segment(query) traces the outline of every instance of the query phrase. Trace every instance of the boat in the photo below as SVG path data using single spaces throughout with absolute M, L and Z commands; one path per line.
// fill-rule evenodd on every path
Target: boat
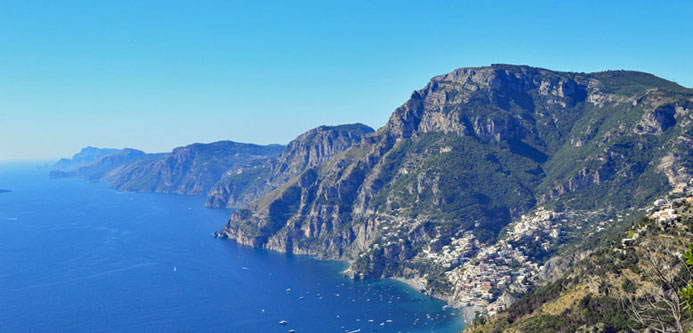
M 288 323 L 289 322 L 285 320 L 282 320 L 278 323 L 281 325 L 287 325 Z

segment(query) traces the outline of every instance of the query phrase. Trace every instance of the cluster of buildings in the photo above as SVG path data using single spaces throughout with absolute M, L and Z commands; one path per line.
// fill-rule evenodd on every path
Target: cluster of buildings
M 665 230 L 673 227 L 681 229 L 687 228 L 683 223 L 685 219 L 689 219 L 693 217 L 693 186 L 689 185 L 693 183 L 693 179 L 688 183 L 682 183 L 674 187 L 669 198 L 662 198 L 654 201 L 653 205 L 646 209 L 647 214 L 646 217 L 653 223 L 647 224 L 635 225 L 628 233 L 626 238 L 621 239 L 622 249 L 614 249 L 617 251 L 625 252 L 625 248 L 634 244 L 637 239 L 653 227 L 661 230 Z
M 540 208 L 532 214 L 524 216 L 509 227 L 504 237 L 493 245 L 481 244 L 470 230 L 452 239 L 450 243 L 439 249 L 430 248 L 422 252 L 425 257 L 436 264 L 450 269 L 445 273 L 445 277 L 455 288 L 451 300 L 456 306 L 464 308 L 471 314 L 478 312 L 489 315 L 493 315 L 508 306 L 514 299 L 509 295 L 525 293 L 531 285 L 534 275 L 540 268 L 538 263 L 531 260 L 523 243 L 527 242 L 541 245 L 541 247 L 547 249 L 555 245 L 561 232 L 559 220 L 563 215 Z

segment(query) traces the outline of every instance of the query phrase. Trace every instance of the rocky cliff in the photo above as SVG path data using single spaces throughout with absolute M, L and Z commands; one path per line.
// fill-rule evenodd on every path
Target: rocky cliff
M 50 174 L 54 177 L 79 176 L 95 181 L 105 181 L 118 190 L 137 192 L 153 192 L 203 195 L 210 193 L 210 197 L 207 203 L 208 207 L 237 207 L 246 203 L 283 185 L 306 170 L 321 164 L 350 147 L 360 142 L 363 137 L 373 132 L 370 127 L 360 124 L 351 124 L 336 126 L 320 126 L 301 135 L 287 145 L 258 145 L 223 141 L 206 144 L 194 144 L 174 149 L 171 153 L 149 154 L 133 149 L 125 149 L 100 156 L 75 170 L 67 172 L 56 170 Z M 93 152 L 92 148 L 85 148 L 82 152 Z M 81 153 L 74 156 L 86 155 Z
M 487 288 L 504 289 L 513 284 L 518 292 L 527 289 L 523 282 L 536 272 L 566 239 L 578 239 L 594 228 L 576 216 L 604 215 L 645 202 L 677 185 L 678 180 L 690 178 L 693 162 L 690 143 L 693 138 L 693 90 L 645 73 L 622 71 L 591 73 L 566 73 L 524 66 L 494 65 L 489 67 L 463 68 L 434 78 L 393 113 L 385 126 L 327 162 L 309 168 L 289 182 L 234 213 L 220 234 L 244 244 L 280 251 L 352 260 L 350 273 L 357 277 L 401 277 L 420 280 L 428 292 L 459 302 L 473 291 L 458 290 L 465 278 L 478 281 L 485 274 L 478 266 L 483 259 L 520 265 L 528 273 L 521 278 L 509 275 L 500 288 L 495 283 Z M 508 258 L 491 256 L 484 249 L 494 249 Z
M 210 198 L 207 203 L 207 207 L 239 207 L 285 184 L 308 169 L 322 164 L 355 144 L 359 143 L 364 136 L 374 132 L 370 127 L 360 124 L 351 124 L 336 126 L 321 126 L 306 132 L 302 134 L 288 144 L 285 150 L 275 159 L 266 164 L 247 171 L 230 173 L 214 187 L 210 194 Z

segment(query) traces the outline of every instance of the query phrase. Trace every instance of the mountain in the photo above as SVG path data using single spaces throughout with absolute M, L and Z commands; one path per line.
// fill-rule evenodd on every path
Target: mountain
M 225 176 L 239 174 L 251 169 L 264 165 L 284 150 L 284 145 L 269 145 L 265 146 L 227 141 L 221 141 L 208 144 L 194 144 L 174 149 L 171 153 L 162 155 L 156 158 L 150 158 L 130 164 L 105 178 L 108 183 L 119 190 L 187 194 L 207 194 L 217 182 Z
M 133 149 L 126 149 L 102 156 L 73 171 L 52 171 L 51 176 L 55 177 L 78 176 L 95 181 L 105 181 L 115 188 L 123 191 L 140 192 L 153 192 L 187 194 L 210 194 L 207 207 L 237 207 L 281 186 L 307 169 L 321 164 L 355 144 L 359 143 L 364 136 L 374 132 L 370 127 L 360 124 L 349 124 L 337 126 L 321 126 L 302 134 L 286 146 L 278 145 L 260 145 L 222 141 L 206 144 L 194 144 L 174 149 L 171 153 L 149 154 Z
M 67 174 L 70 175 L 75 175 L 94 181 L 99 181 L 116 173 L 124 168 L 129 163 L 145 158 L 151 158 L 151 156 L 139 150 L 129 148 L 125 148 L 101 157 Z
M 213 188 L 207 203 L 207 207 L 239 207 L 283 185 L 306 170 L 321 164 L 355 144 L 359 143 L 364 136 L 373 132 L 372 128 L 362 124 L 350 124 L 337 126 L 321 126 L 305 132 L 288 144 L 286 148 L 277 158 L 266 164 L 258 166 L 254 169 L 228 175 Z
M 247 245 L 279 251 L 352 261 L 348 274 L 363 278 L 400 278 L 473 314 L 477 311 L 497 311 L 537 285 L 547 283 L 562 275 L 574 259 L 565 246 L 586 242 L 610 229 L 600 223 L 631 207 L 639 207 L 693 177 L 693 91 L 647 73 L 628 71 L 610 71 L 594 73 L 568 73 L 524 66 L 494 65 L 476 68 L 462 68 L 434 78 L 393 113 L 386 125 L 325 163 L 313 166 L 278 188 L 234 212 L 220 234 Z
M 187 194 L 207 194 L 212 187 L 226 175 L 237 174 L 264 165 L 274 158 L 284 150 L 284 145 L 269 145 L 265 146 L 227 141 L 220 141 L 207 144 L 192 144 L 187 146 L 176 148 L 170 153 L 148 154 L 138 150 L 127 148 L 101 157 L 71 172 L 63 174 L 70 176 L 78 176 L 94 181 L 105 181 L 115 188 L 123 191 L 172 193 Z
M 81 149 L 79 153 L 75 154 L 71 159 L 61 158 L 57 163 L 53 165 L 53 169 L 59 171 L 68 172 L 74 170 L 91 162 L 101 157 L 118 151 L 117 149 L 105 148 L 98 148 L 90 146 Z
M 603 238 L 598 245 L 582 253 L 583 258 L 561 278 L 535 290 L 495 316 L 478 319 L 468 325 L 465 332 L 619 332 L 641 331 L 687 332 L 693 329 L 693 313 L 682 307 L 691 294 L 686 292 L 686 287 L 692 285 L 691 263 L 693 244 L 693 189 L 687 197 L 680 197 L 669 200 L 658 200 L 661 204 L 640 209 L 634 216 L 643 216 L 630 223 L 628 227 Z

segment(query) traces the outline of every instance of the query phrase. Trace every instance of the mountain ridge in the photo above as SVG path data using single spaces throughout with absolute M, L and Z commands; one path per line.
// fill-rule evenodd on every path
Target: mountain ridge
M 459 292 L 455 281 L 468 275 L 471 268 L 460 263 L 477 258 L 497 243 L 511 246 L 509 260 L 527 268 L 523 279 L 538 281 L 545 264 L 566 242 L 583 241 L 581 228 L 595 229 L 581 220 L 600 214 L 606 216 L 649 201 L 692 176 L 693 160 L 689 147 L 693 139 L 693 90 L 645 73 L 625 71 L 586 73 L 558 72 L 526 66 L 496 65 L 487 67 L 463 68 L 432 78 L 424 88 L 413 92 L 410 99 L 394 111 L 386 125 L 326 163 L 309 169 L 291 181 L 233 213 L 220 235 L 247 245 L 352 262 L 349 275 L 371 279 L 393 277 L 417 280 L 428 292 L 459 305 L 469 292 Z M 527 223 L 543 225 L 509 235 L 503 230 Z M 518 291 L 530 289 L 518 277 L 507 275 Z M 546 243 L 537 249 L 524 238 L 531 234 Z M 567 216 L 522 220 L 528 213 L 550 216 Z M 448 263 L 436 263 L 437 258 L 450 256 Z
M 151 192 L 202 195 L 211 194 L 206 206 L 220 208 L 243 204 L 283 184 L 307 168 L 319 165 L 354 144 L 358 143 L 364 135 L 374 132 L 371 128 L 362 124 L 357 123 L 333 126 L 319 126 L 300 135 L 286 146 L 280 145 L 259 145 L 229 141 L 219 141 L 211 143 L 196 143 L 174 149 L 169 153 L 148 154 L 135 149 L 127 148 L 98 156 L 71 171 L 54 170 L 50 173 L 53 178 L 76 176 L 86 178 L 92 181 L 104 181 L 114 188 L 122 191 L 139 192 Z M 81 151 L 107 151 L 88 146 Z
M 236 176 L 232 175 L 221 181 L 212 190 L 205 206 L 217 208 L 221 207 L 238 208 L 260 196 L 281 186 L 308 168 L 313 167 L 325 162 L 334 156 L 351 146 L 360 142 L 362 137 L 373 132 L 372 128 L 359 123 L 333 126 L 319 126 L 300 135 L 289 143 L 284 151 L 260 170 L 252 174 L 255 178 L 247 181 L 247 175 L 240 174 Z

